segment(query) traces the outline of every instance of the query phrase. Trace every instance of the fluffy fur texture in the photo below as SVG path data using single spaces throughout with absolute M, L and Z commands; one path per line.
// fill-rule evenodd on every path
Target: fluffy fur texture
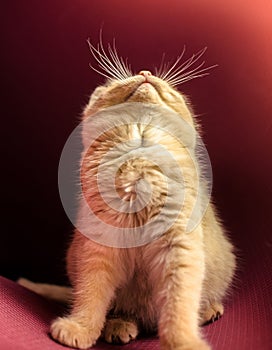
M 196 169 L 186 149 L 174 137 L 163 132 L 159 133 L 154 127 L 138 125 L 135 131 L 135 126 L 122 126 L 109 130 L 92 144 L 85 153 L 81 173 L 82 187 L 87 201 L 100 218 L 106 221 L 111 218 L 111 223 L 131 227 L 145 224 L 162 209 L 167 193 L 164 176 L 160 169 L 146 159 L 129 159 L 116 174 L 116 188 L 120 197 L 127 201 L 133 200 L 135 196 L 134 186 L 140 178 L 152 184 L 152 197 L 145 209 L 137 213 L 117 213 L 112 209 L 106 208 L 103 212 L 103 204 L 95 182 L 99 161 L 113 145 L 133 137 L 137 132 L 137 136 L 165 146 L 175 157 L 183 172 L 186 193 L 183 207 L 173 225 L 159 238 L 145 245 L 129 248 L 116 248 L 101 245 L 89 239 L 76 230 L 67 255 L 67 269 L 72 285 L 72 296 L 71 311 L 69 315 L 56 319 L 51 326 L 51 334 L 54 339 L 63 344 L 82 349 L 86 349 L 94 344 L 101 335 L 110 343 L 126 343 L 136 338 L 140 330 L 158 331 L 161 350 L 206 350 L 211 348 L 202 337 L 199 326 L 222 315 L 223 311 L 222 301 L 232 280 L 235 268 L 235 259 L 232 245 L 226 237 L 216 214 L 214 206 L 210 203 L 201 222 L 189 234 L 185 229 L 197 195 L 197 182 Z M 144 71 L 137 75 L 112 79 L 95 90 L 83 114 L 83 118 L 87 118 L 109 107 L 118 105 L 126 107 L 126 103 L 144 103 L 170 109 L 176 113 L 194 128 L 196 128 L 194 117 L 186 98 L 165 80 Z M 84 220 L 83 213 L 79 211 L 79 218 Z M 42 285 L 38 287 L 41 294 Z M 69 291 L 65 290 L 67 298 Z

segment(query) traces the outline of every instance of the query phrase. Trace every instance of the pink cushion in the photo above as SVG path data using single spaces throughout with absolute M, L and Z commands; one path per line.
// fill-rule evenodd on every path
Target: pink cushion
M 216 350 L 247 350 L 251 349 L 258 350 L 271 350 L 272 340 L 271 323 L 270 319 L 271 313 L 271 297 L 272 293 L 271 270 L 271 260 L 267 259 L 263 261 L 262 269 L 258 271 L 258 264 L 249 274 L 244 276 L 243 286 L 238 293 L 234 291 L 231 299 L 231 304 L 227 304 L 224 316 L 218 321 L 203 328 L 203 333 Z M 0 276 L 0 350 L 50 350 L 66 348 L 50 339 L 49 333 L 49 325 L 52 319 L 63 312 L 58 304 L 48 301 L 13 282 Z M 113 349 L 142 350 L 159 350 L 159 343 L 157 337 L 142 338 L 126 346 L 109 345 L 100 340 L 93 349 Z

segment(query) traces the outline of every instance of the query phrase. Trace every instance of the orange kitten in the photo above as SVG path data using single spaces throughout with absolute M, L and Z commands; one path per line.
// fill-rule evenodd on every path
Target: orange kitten
M 115 53 L 111 64 L 103 48 L 98 51 L 91 46 L 92 51 L 108 75 L 114 75 L 105 85 L 97 88 L 92 95 L 83 115 L 84 122 L 96 117 L 98 128 L 109 122 L 109 127 L 90 143 L 88 124 L 83 124 L 83 138 L 84 150 L 82 155 L 81 174 L 82 192 L 74 237 L 67 255 L 67 270 L 71 281 L 73 298 L 70 315 L 55 320 L 51 326 L 52 337 L 63 344 L 85 350 L 94 344 L 101 335 L 110 343 L 126 343 L 137 337 L 140 329 L 151 331 L 158 330 L 161 350 L 206 350 L 211 348 L 202 337 L 199 326 L 222 315 L 223 311 L 222 301 L 231 282 L 235 268 L 235 259 L 232 246 L 226 237 L 209 198 L 204 182 L 199 180 L 200 164 L 196 155 L 197 137 L 194 116 L 184 96 L 173 87 L 179 83 L 193 78 L 206 71 L 197 72 L 193 75 L 184 75 L 184 65 L 179 69 L 174 67 L 166 73 L 160 73 L 156 76 L 145 70 L 133 76 Z M 114 207 L 114 200 L 131 209 L 137 200 L 138 207 L 130 211 Z M 117 235 L 124 229 L 134 229 L 137 234 L 124 233 L 122 237 Z M 86 207 L 93 212 L 95 218 L 87 219 Z M 113 183 L 116 190 L 114 194 L 108 190 Z M 120 115 L 122 123 L 116 123 Z

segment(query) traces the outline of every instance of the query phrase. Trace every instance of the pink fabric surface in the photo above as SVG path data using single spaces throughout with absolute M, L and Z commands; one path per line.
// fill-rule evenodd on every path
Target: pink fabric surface
M 271 257 L 267 256 L 261 260 L 261 269 L 254 269 L 246 271 L 241 276 L 243 287 L 233 291 L 226 308 L 223 318 L 216 322 L 203 328 L 203 333 L 215 350 L 272 350 L 271 314 L 272 308 L 271 299 L 272 291 L 271 270 Z M 0 282 L 0 350 L 54 350 L 66 348 L 50 339 L 48 332 L 51 320 L 63 312 L 58 304 L 48 301 L 11 281 L 1 277 Z M 159 350 L 159 343 L 157 337 L 142 338 L 125 346 L 110 345 L 100 341 L 92 349 L 106 349 L 149 350 Z
M 60 306 L 43 298 L 15 283 L 0 276 L 0 350 L 50 350 L 67 349 L 67 348 L 53 341 L 48 334 L 49 330 L 49 325 L 52 319 L 61 314 L 62 311 Z M 158 340 L 154 337 L 137 341 L 125 346 L 125 348 L 130 350 L 143 349 L 159 349 Z M 110 345 L 103 342 L 99 341 L 93 349 L 125 349 L 124 346 Z

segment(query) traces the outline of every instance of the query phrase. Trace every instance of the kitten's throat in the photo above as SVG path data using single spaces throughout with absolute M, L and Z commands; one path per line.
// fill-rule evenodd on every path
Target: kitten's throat
M 143 102 L 148 103 L 163 104 L 163 102 L 159 94 L 155 88 L 151 83 L 145 82 L 138 87 L 136 89 L 129 97 L 126 101 L 133 102 Z

